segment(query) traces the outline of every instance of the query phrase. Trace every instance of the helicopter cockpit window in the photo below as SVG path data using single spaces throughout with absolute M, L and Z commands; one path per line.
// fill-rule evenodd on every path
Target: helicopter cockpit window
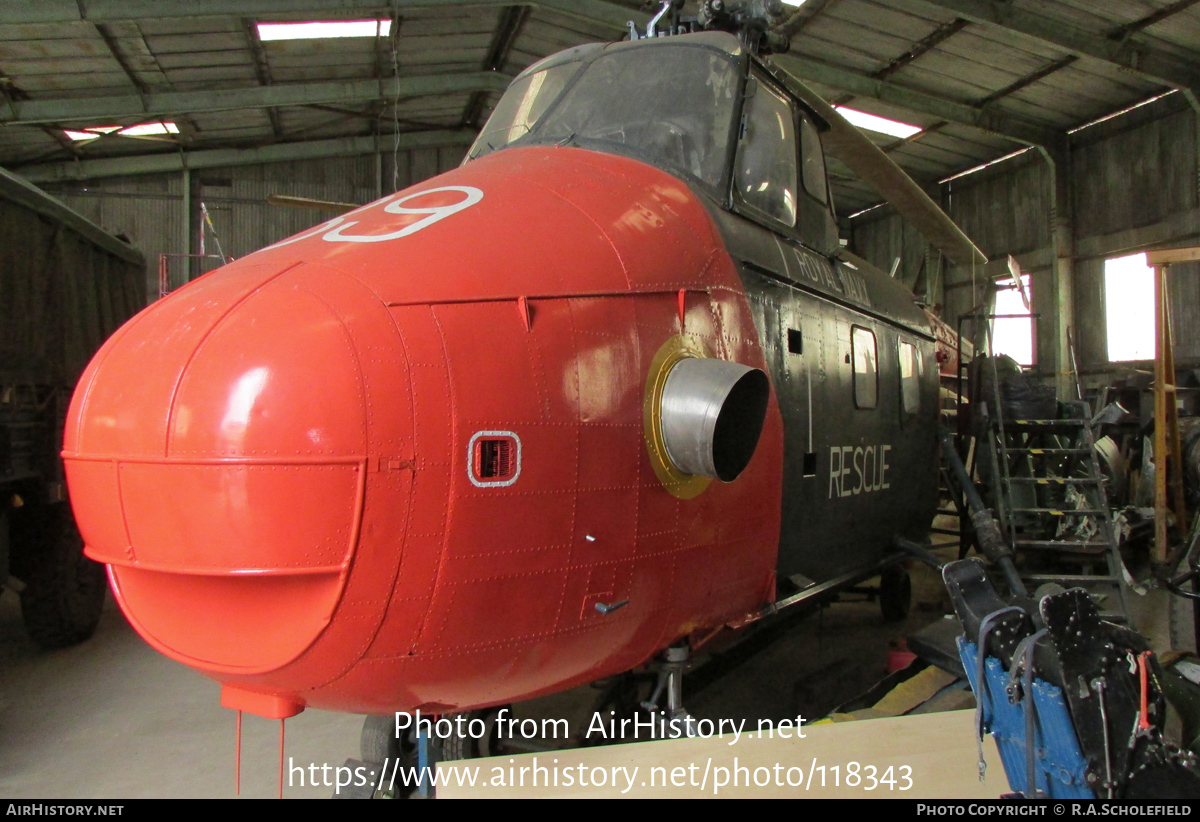
M 616 50 L 593 61 L 537 130 L 539 139 L 570 140 L 577 145 L 626 152 L 664 169 L 682 172 L 713 186 L 721 185 L 734 109 L 738 75 L 736 65 L 730 56 L 707 49 L 663 43 L 650 48 Z
M 743 132 L 736 172 L 736 185 L 743 203 L 788 226 L 794 226 L 796 221 L 797 157 L 794 113 L 789 102 L 763 82 L 758 82 L 755 94 L 746 101 L 743 117 Z
M 580 63 L 575 61 L 556 65 L 516 80 L 506 91 L 468 153 L 468 159 L 474 159 L 504 147 L 528 133 L 556 98 L 579 67 Z
M 860 409 L 876 408 L 878 383 L 877 372 L 877 349 L 875 334 L 868 329 L 854 325 L 852 332 L 853 382 L 855 406 Z
M 807 117 L 802 117 L 800 122 L 802 159 L 802 177 L 805 189 L 812 196 L 822 203 L 827 203 L 826 171 L 822 146 L 817 130 Z

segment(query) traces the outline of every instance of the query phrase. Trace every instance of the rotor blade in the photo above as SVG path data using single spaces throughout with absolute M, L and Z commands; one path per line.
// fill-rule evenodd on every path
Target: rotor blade
M 354 204 L 320 200 L 295 196 L 270 194 L 266 199 L 268 203 L 273 205 L 338 213 L 344 213 L 360 207 Z
M 822 135 L 823 145 L 878 192 L 930 242 L 952 260 L 960 265 L 985 264 L 988 259 L 937 204 L 892 160 L 867 137 L 817 94 L 789 73 L 793 92 L 830 125 L 830 130 Z M 782 62 L 774 62 L 775 66 L 787 71 Z

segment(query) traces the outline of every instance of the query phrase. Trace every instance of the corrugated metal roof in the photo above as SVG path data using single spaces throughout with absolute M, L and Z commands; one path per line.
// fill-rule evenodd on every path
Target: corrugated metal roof
M 1003 23 L 989 16 L 994 5 L 967 0 L 809 0 L 793 14 L 793 50 L 817 69 L 812 85 L 833 102 L 922 127 L 925 131 L 905 141 L 874 134 L 875 141 L 920 182 L 933 181 L 1015 150 L 1034 132 L 1066 141 L 1066 130 L 1150 97 L 1193 76 L 1200 87 L 1200 5 L 1172 0 L 1011 0 Z M 573 7 L 558 3 L 453 6 L 401 1 L 392 37 L 258 42 L 254 22 L 317 19 L 365 19 L 390 8 L 362 0 L 312 0 L 312 10 L 269 15 L 247 0 L 239 14 L 190 16 L 172 0 L 164 0 L 169 11 L 107 12 L 102 21 L 20 22 L 53 18 L 20 9 L 28 4 L 0 5 L 0 120 L 11 120 L 22 101 L 86 100 L 108 97 L 146 98 L 157 93 L 251 89 L 261 87 L 498 71 L 510 77 L 544 56 L 581 43 L 622 39 L 625 32 L 616 25 L 624 14 L 638 15 L 639 0 L 599 0 Z M 494 90 L 432 96 L 349 100 L 339 103 L 174 113 L 181 133 L 156 142 L 113 136 L 74 145 L 63 137 L 61 127 L 138 123 L 138 116 L 0 127 L 0 163 L 16 167 L 31 162 L 205 148 L 240 147 L 331 137 L 480 126 L 500 97 Z M 830 162 L 839 212 L 848 214 L 879 200 L 843 166 Z M 588 9 L 619 9 L 604 20 L 587 19 Z

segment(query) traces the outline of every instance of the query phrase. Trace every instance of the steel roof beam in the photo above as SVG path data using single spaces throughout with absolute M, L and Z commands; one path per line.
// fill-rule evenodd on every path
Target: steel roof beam
M 251 52 L 256 75 L 260 86 L 266 87 L 273 86 L 274 82 L 264 48 L 253 20 L 245 17 L 242 22 L 247 44 Z M 283 137 L 283 129 L 277 109 L 272 107 L 266 109 L 274 136 L 278 139 Z
M 1069 55 L 1047 65 L 1040 69 L 1015 81 L 1007 86 L 996 91 L 979 101 L 977 105 L 981 107 L 989 105 L 1029 86 L 1054 73 L 1075 63 L 1079 58 L 1073 55 Z
M 860 96 L 865 96 L 955 123 L 966 125 L 1025 144 L 1059 147 L 1066 145 L 1065 132 L 1003 112 L 999 112 L 968 103 L 952 101 L 942 96 L 899 86 L 847 69 L 790 54 L 769 57 L 773 64 L 803 81 L 811 81 Z
M 528 6 L 514 5 L 501 11 L 500 22 L 487 55 L 481 67 L 485 71 L 502 71 L 510 53 L 529 16 Z M 483 92 L 476 92 L 468 102 L 462 120 L 464 126 L 478 129 L 482 126 L 481 119 L 488 95 Z
M 1178 1 L 1147 16 L 1121 26 L 1108 34 L 1111 39 L 1122 39 L 1128 35 L 1153 25 L 1179 13 L 1197 4 L 1200 0 L 1178 0 Z
M 5 0 L 0 6 L 0 24 L 18 24 L 90 21 L 94 23 L 186 17 L 291 15 L 310 13 L 316 15 L 338 14 L 399 13 L 409 9 L 436 9 L 509 6 L 513 0 L 206 0 L 199 2 L 192 0 Z M 520 4 L 542 8 L 567 16 L 623 29 L 630 19 L 642 25 L 650 16 L 642 11 L 602 0 L 537 0 Z
M 940 27 L 920 41 L 914 44 L 910 50 L 871 75 L 876 79 L 885 79 L 903 68 L 925 54 L 969 25 L 969 21 L 960 18 L 956 19 Z
M 15 101 L 0 112 L 0 124 L 34 124 L 135 117 L 147 119 L 174 114 L 318 104 L 336 104 L 483 91 L 504 91 L 511 78 L 497 72 L 475 72 L 471 73 L 364 80 L 279 85 L 201 92 L 160 92 L 131 96 Z
M 792 37 L 797 35 L 820 15 L 837 4 L 840 0 L 808 0 L 785 20 L 780 28 L 787 36 Z
M 927 10 L 949 12 L 975 23 L 993 26 L 1075 55 L 1101 61 L 1149 81 L 1173 87 L 1200 89 L 1200 71 L 1189 61 L 1163 52 L 1122 27 L 1113 30 L 1114 37 L 1089 31 L 1039 13 L 1028 11 L 994 0 L 907 0 L 915 6 Z
M 397 145 L 400 150 L 465 146 L 474 141 L 476 134 L 470 131 L 439 130 L 433 131 L 402 133 L 396 137 L 385 134 L 375 137 L 359 137 L 276 144 L 250 149 L 218 149 L 138 155 L 29 165 L 13 169 L 24 179 L 37 183 L 156 173 L 177 172 L 182 170 L 257 164 L 367 154 L 379 151 L 391 152 Z

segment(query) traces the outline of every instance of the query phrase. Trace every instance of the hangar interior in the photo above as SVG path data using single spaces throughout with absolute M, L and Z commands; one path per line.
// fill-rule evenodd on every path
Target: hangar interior
M 1153 268 L 1135 254 L 1200 244 L 1200 8 L 1197 0 L 809 0 L 784 4 L 782 28 L 791 36 L 791 50 L 765 59 L 821 94 L 920 186 L 970 237 L 990 262 L 979 266 L 952 262 L 841 158 L 826 158 L 841 245 L 889 274 L 978 349 L 987 346 L 982 324 L 961 318 L 979 313 L 1034 315 L 996 319 L 994 348 L 1063 397 L 1115 400 L 1144 427 L 1155 419 L 1151 395 L 1154 356 Z M 660 4 L 633 0 L 541 0 L 525 3 L 473 0 L 224 0 L 123 3 L 110 0 L 15 0 L 0 5 L 0 166 L 141 251 L 146 260 L 143 306 L 207 272 L 362 205 L 457 168 L 513 78 L 544 57 L 582 44 L 626 40 L 631 22 L 644 29 Z M 62 712 L 75 700 L 67 687 L 38 685 L 39 677 L 67 678 L 73 657 L 101 671 L 107 657 L 96 650 L 36 651 L 21 631 L 13 593 L 5 593 L 5 718 L 0 725 L 32 745 L 31 754 L 5 753 L 22 766 L 3 779 L 6 793 L 156 795 L 154 786 L 127 779 L 107 784 L 55 781 L 44 735 L 59 732 L 85 745 L 88 716 L 39 724 L 31 715 Z M 795 654 L 826 673 L 843 699 L 825 700 L 826 713 L 882 678 L 888 644 L 940 617 L 948 602 L 936 576 L 917 581 L 918 606 L 901 629 L 879 628 L 873 608 L 845 602 L 820 612 L 829 641 L 811 638 L 817 616 L 796 624 Z M 1200 363 L 1200 261 L 1172 262 L 1168 276 L 1178 421 L 1189 494 L 1200 495 Z M 356 747 L 360 720 L 333 715 L 297 726 L 305 756 L 334 758 L 354 751 L 317 752 L 320 746 Z M 147 678 L 162 676 L 182 690 L 184 677 L 148 661 L 117 666 L 140 680 L 120 705 L 133 712 L 142 698 L 169 712 L 171 700 L 149 694 Z M 293 39 L 270 26 L 317 21 L 367 24 L 370 33 Z M 110 602 L 98 637 L 119 655 L 143 650 Z M 1138 624 L 1160 650 L 1168 648 L 1165 590 Z M 105 758 L 119 757 L 121 720 L 93 693 L 79 703 L 107 717 Z M 811 670 L 758 673 L 791 693 L 822 691 Z M 1112 507 L 1146 510 L 1154 507 L 1145 472 Z M 767 685 L 728 682 L 711 698 L 719 711 Z M 224 763 L 226 737 L 205 727 L 203 755 Z M 865 666 L 827 653 L 842 640 L 875 657 Z M 160 718 L 139 729 L 149 738 L 171 722 Z M 202 712 L 199 697 L 188 696 L 177 710 Z M 167 754 L 151 744 L 137 768 Z M 318 202 L 283 205 L 267 202 L 272 195 Z M 105 674 L 106 689 L 125 687 Z M 270 760 L 268 738 L 257 755 Z

